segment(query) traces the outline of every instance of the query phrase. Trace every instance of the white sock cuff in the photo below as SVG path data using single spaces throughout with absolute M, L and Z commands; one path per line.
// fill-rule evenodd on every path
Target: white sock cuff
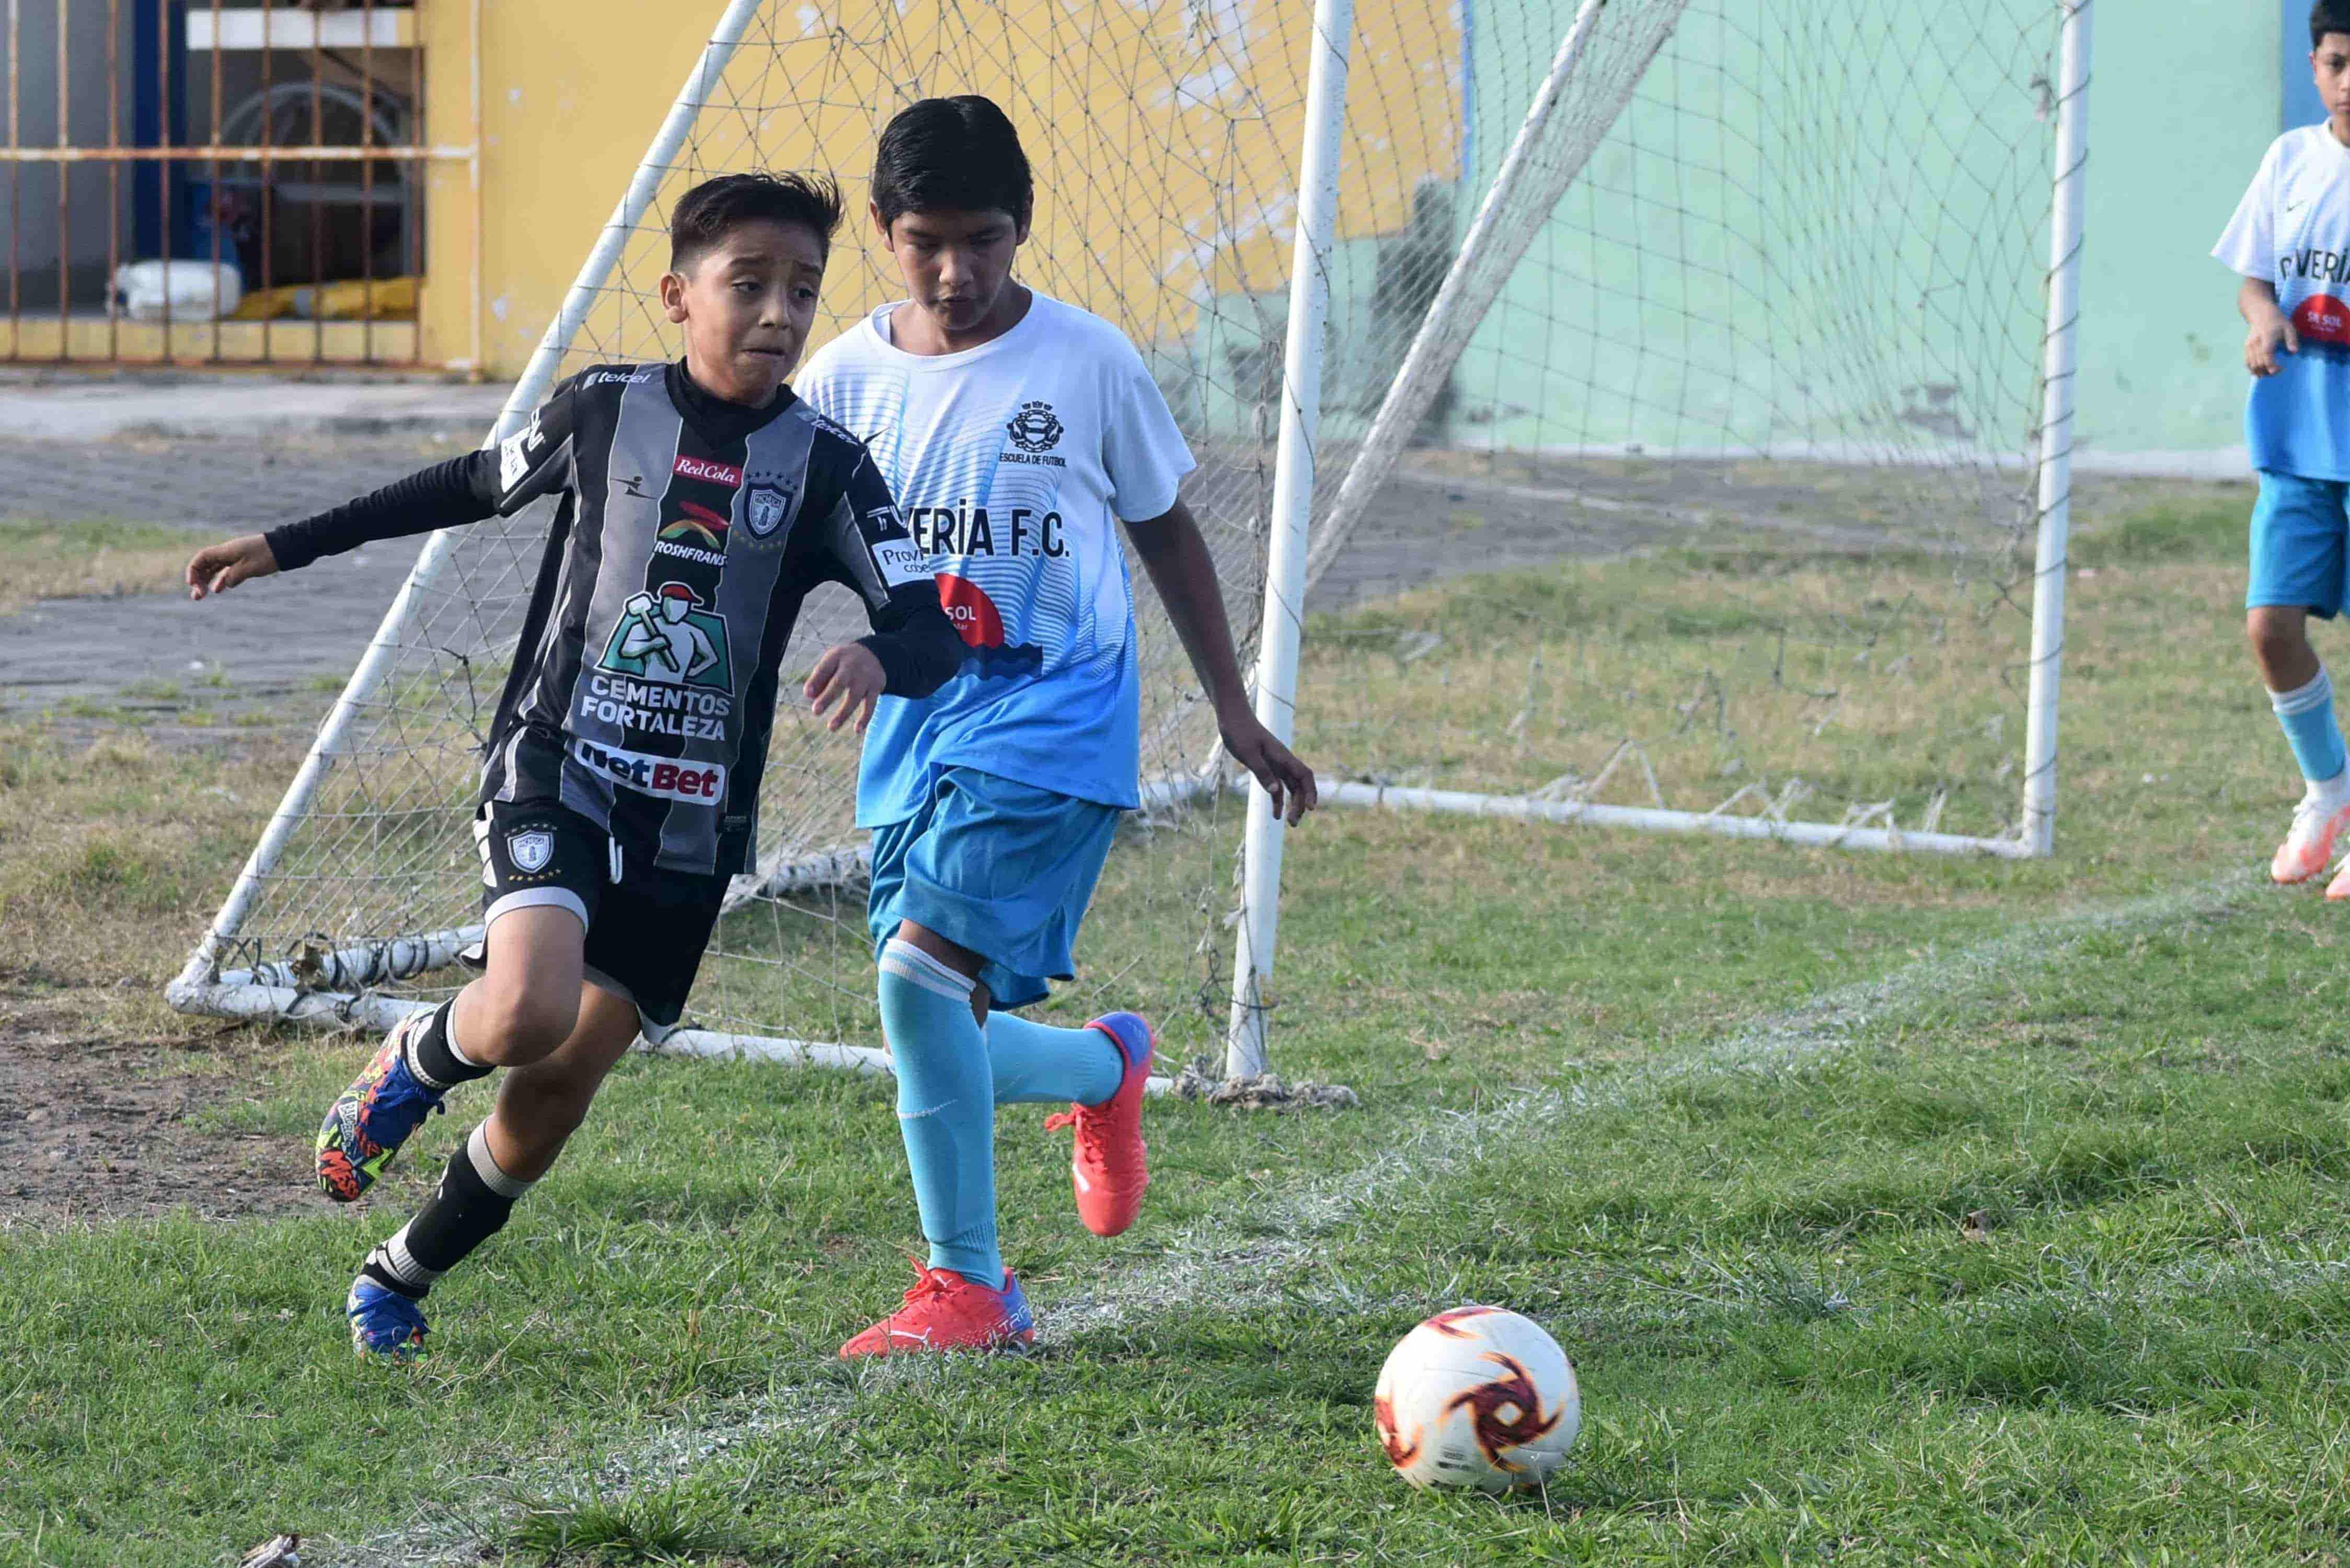
M 443 1007 L 442 1033 L 444 1043 L 452 1056 L 463 1064 L 478 1069 L 489 1067 L 491 1064 L 481 1062 L 470 1056 L 462 1046 L 455 1033 L 454 1016 L 456 1000 L 452 997 Z
M 519 1199 L 533 1184 L 532 1180 L 515 1178 L 506 1173 L 497 1165 L 487 1146 L 486 1122 L 474 1126 L 467 1140 L 466 1152 L 470 1163 L 482 1182 L 494 1192 L 509 1199 Z
M 420 1293 L 428 1290 L 445 1272 L 426 1268 L 416 1261 L 409 1248 L 408 1236 L 413 1222 L 412 1219 L 371 1252 L 369 1261 L 382 1268 L 393 1277 Z
M 2302 686 L 2289 691 L 2270 693 L 2273 711 L 2281 717 L 2291 717 L 2317 709 L 2330 702 L 2334 694 L 2328 672 L 2321 666 L 2317 675 Z
M 910 943 L 892 937 L 885 945 L 878 966 L 884 975 L 891 975 L 952 1001 L 968 1002 L 975 982 Z

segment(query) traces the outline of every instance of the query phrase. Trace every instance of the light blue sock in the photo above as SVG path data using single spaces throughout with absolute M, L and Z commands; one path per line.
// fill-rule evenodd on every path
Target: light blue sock
M 2341 778 L 2347 760 L 2345 741 L 2334 714 L 2330 678 L 2323 667 L 2312 680 L 2290 692 L 2271 693 L 2271 703 L 2307 782 L 2323 786 Z
M 983 1029 L 997 1104 L 1065 1102 L 1095 1106 L 1116 1094 L 1123 1079 L 1124 1057 L 1116 1044 L 1099 1030 L 1055 1028 L 1002 1012 L 992 1012 Z
M 886 944 L 879 962 L 879 998 L 883 1027 L 897 1067 L 899 1116 L 932 1269 L 949 1269 L 992 1289 L 1002 1289 L 1003 1271 L 998 1246 L 993 1147 L 993 1106 L 988 1051 L 969 1002 L 972 982 L 910 944 L 893 939 Z

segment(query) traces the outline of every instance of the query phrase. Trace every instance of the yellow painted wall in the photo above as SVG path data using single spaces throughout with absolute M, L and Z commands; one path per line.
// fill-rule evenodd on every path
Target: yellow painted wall
M 484 357 L 489 373 L 506 378 L 519 372 L 702 46 L 702 35 L 660 19 L 703 7 L 651 0 L 482 0 L 482 323 Z M 421 321 L 425 358 L 464 362 L 472 354 L 473 198 L 468 170 L 463 164 L 434 164 L 427 192 L 427 287 Z M 422 18 L 428 65 L 426 134 L 443 146 L 470 140 L 471 0 L 425 0 Z
M 876 133 L 894 109 L 924 94 L 983 91 L 1007 108 L 1035 163 L 1040 197 L 1034 237 L 1020 267 L 1027 282 L 1109 316 L 1143 341 L 1188 333 L 1197 301 L 1211 292 L 1273 292 L 1285 283 L 1312 6 L 1304 0 L 1005 0 L 992 7 L 935 0 L 774 0 L 706 104 L 691 141 L 580 346 L 581 356 L 656 358 L 673 349 L 643 302 L 666 259 L 658 217 L 688 184 L 711 173 L 750 168 L 825 168 L 839 176 L 859 213 Z M 712 0 L 497 0 L 483 6 L 484 358 L 493 376 L 520 370 L 723 9 Z M 1416 183 L 1460 169 L 1459 32 L 1445 0 L 1366 0 L 1358 6 L 1342 232 L 1355 237 L 1402 226 Z M 463 165 L 435 166 L 431 187 L 423 355 L 447 363 L 471 358 L 472 198 Z M 468 0 L 428 0 L 428 132 L 442 144 L 469 137 Z M 845 231 L 827 285 L 826 309 L 842 322 L 896 292 L 874 263 L 861 221 Z

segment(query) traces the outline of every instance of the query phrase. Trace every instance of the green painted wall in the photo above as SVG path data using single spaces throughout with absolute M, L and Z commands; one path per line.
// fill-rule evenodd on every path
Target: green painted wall
M 2116 452 L 2180 451 L 2240 446 L 2245 383 L 2233 277 L 2208 254 L 2278 129 L 2282 8 L 2234 0 L 2171 0 L 2161 5 L 2102 5 L 2096 22 L 2090 124 L 2091 177 L 2083 287 L 2081 424 L 2093 447 Z
M 2055 69 L 2056 7 L 2046 0 L 1982 0 L 1970 18 L 1922 28 L 1919 11 L 1871 0 L 1771 0 L 1768 5 L 1693 3 L 1464 357 L 1444 434 L 1470 445 L 1705 450 L 1828 448 L 1869 456 L 2024 451 L 2034 423 L 2053 129 L 2040 77 Z M 2080 348 L 2079 432 L 2090 452 L 2206 452 L 2238 445 L 2243 382 L 2230 278 L 2207 254 L 2277 126 L 2279 16 L 2235 0 L 2178 0 L 2153 8 L 2106 3 L 2095 19 Z M 1575 8 L 1570 0 L 1469 0 L 1473 178 L 1445 192 L 1463 229 Z M 1342 244 L 1336 265 L 1325 412 L 1337 439 L 1352 434 L 1394 368 L 1391 293 L 1409 243 L 1394 237 Z M 1258 313 L 1222 307 L 1191 390 L 1214 422 L 1246 429 L 1245 392 L 1225 370 L 1259 319 L 1278 328 L 1277 300 Z M 1350 150 L 1347 180 L 1378 179 L 1377 158 Z M 1391 300 L 1381 317 L 1382 254 Z

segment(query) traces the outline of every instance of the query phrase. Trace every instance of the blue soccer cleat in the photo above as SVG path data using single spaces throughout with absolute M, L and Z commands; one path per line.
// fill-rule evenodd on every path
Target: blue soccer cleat
M 362 1358 L 376 1357 L 403 1361 L 422 1356 L 427 1325 L 419 1303 L 363 1276 L 355 1280 L 345 1304 L 356 1353 Z
M 418 1079 L 409 1067 L 405 1047 L 412 1035 L 428 1025 L 432 1013 L 425 1011 L 411 1014 L 391 1031 L 363 1070 L 341 1094 L 328 1113 L 316 1141 L 317 1171 L 321 1189 L 337 1202 L 352 1202 L 369 1190 L 413 1130 L 433 1111 L 442 1109 L 445 1090 L 432 1088 Z

